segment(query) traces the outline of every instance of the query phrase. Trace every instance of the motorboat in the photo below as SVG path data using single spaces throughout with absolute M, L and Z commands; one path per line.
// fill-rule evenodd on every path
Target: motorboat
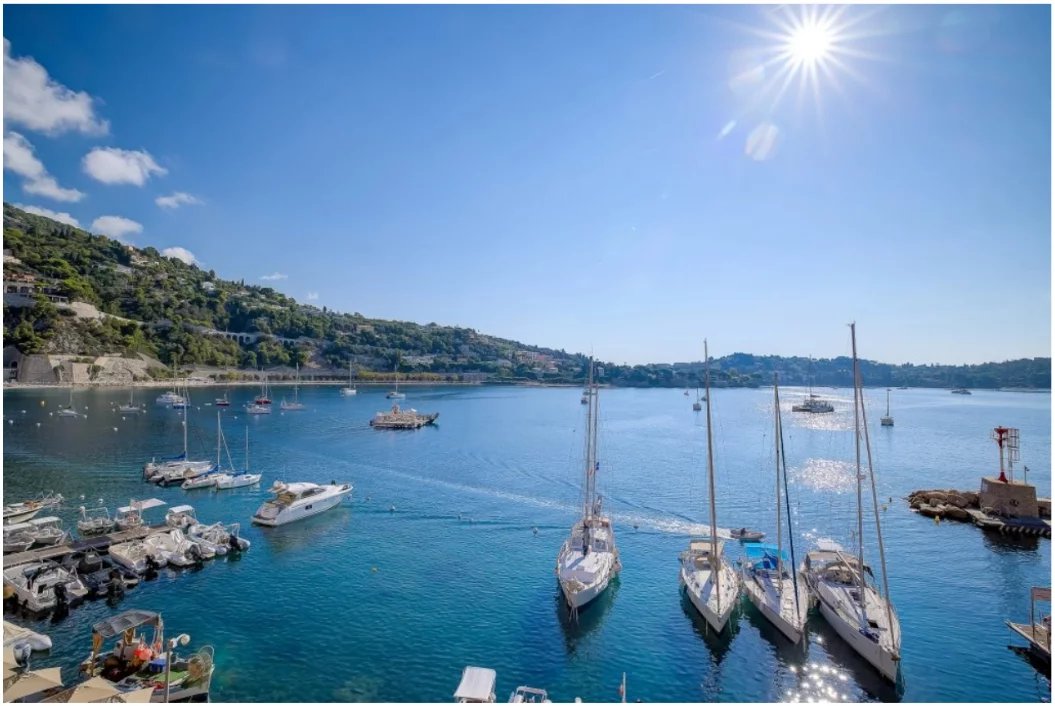
M 65 568 L 75 571 L 87 589 L 89 600 L 117 594 L 137 585 L 140 580 L 138 574 L 128 568 L 118 565 L 107 555 L 102 555 L 91 549 L 81 552 L 64 557 L 62 564 Z M 113 583 L 115 579 L 119 582 L 115 587 Z
M 418 412 L 414 409 L 404 410 L 396 403 L 389 412 L 377 412 L 374 417 L 369 423 L 371 427 L 378 429 L 415 429 L 434 424 L 439 415 L 438 413 L 424 414 Z
M 115 518 L 115 524 L 118 530 L 123 531 L 138 528 L 144 525 L 142 514 L 145 510 L 157 507 L 164 506 L 166 503 L 160 499 L 152 498 L 147 500 L 135 501 L 130 501 L 130 505 L 118 508 Z
M 679 582 L 688 596 L 691 603 L 704 618 L 711 628 L 720 633 L 725 627 L 739 599 L 740 586 L 737 574 L 724 556 L 724 543 L 718 539 L 714 470 L 712 420 L 710 394 L 710 359 L 706 339 L 704 343 L 707 446 L 707 462 L 709 493 L 710 537 L 703 539 L 690 539 L 688 549 L 680 554 Z
M 496 702 L 495 689 L 497 675 L 495 670 L 481 667 L 469 666 L 464 668 L 461 680 L 454 694 L 456 703 L 492 703 Z
M 561 546 L 557 557 L 555 571 L 565 602 L 572 611 L 577 611 L 601 595 L 621 568 L 621 564 L 610 517 L 602 512 L 602 496 L 597 492 L 596 477 L 600 468 L 597 445 L 598 427 L 598 388 L 593 379 L 593 362 L 591 358 L 588 380 L 588 403 L 586 413 L 586 441 L 584 457 L 582 490 L 583 494 L 583 509 L 581 519 L 573 525 L 569 536 Z
M 794 412 L 822 413 L 829 413 L 834 412 L 834 406 L 829 402 L 810 392 L 801 404 L 791 406 Z
M 268 526 L 278 526 L 321 513 L 338 505 L 343 498 L 351 493 L 353 488 L 350 483 L 338 484 L 334 483 L 323 485 L 307 482 L 286 483 L 277 480 L 269 490 L 275 497 L 262 504 L 251 518 L 253 523 Z
M 761 542 L 764 538 L 767 535 L 763 532 L 746 528 L 735 528 L 729 530 L 730 538 L 746 543 L 757 542 Z
M 271 414 L 271 409 L 270 404 L 251 403 L 246 406 L 246 413 L 256 415 Z
M 143 540 L 144 545 L 149 552 L 160 562 L 164 561 L 177 568 L 183 568 L 195 565 L 202 559 L 212 558 L 216 552 L 210 552 L 187 538 L 179 528 L 166 532 L 161 532 L 150 535 Z
M 115 520 L 110 516 L 107 508 L 102 506 L 89 509 L 82 505 L 79 509 L 81 514 L 81 519 L 77 521 L 76 525 L 78 534 L 85 537 L 103 534 L 107 533 L 113 530 L 115 526 Z
M 34 540 L 34 546 L 53 546 L 67 539 L 69 535 L 68 531 L 63 528 L 61 519 L 53 516 L 31 519 L 27 523 L 30 527 L 29 533 Z
M 143 574 L 150 568 L 160 568 L 165 562 L 154 557 L 153 551 L 141 540 L 130 541 L 111 545 L 108 550 L 109 557 L 119 565 L 137 574 Z
M 27 521 L 44 509 L 49 507 L 58 506 L 64 499 L 62 495 L 49 492 L 34 499 L 10 504 L 3 506 L 3 524 L 13 524 Z
M 209 545 L 213 548 L 217 555 L 222 556 L 232 550 L 237 551 L 247 551 L 250 546 L 250 541 L 239 536 L 240 527 L 237 523 L 226 525 L 219 523 L 210 525 L 199 524 L 191 526 L 188 530 L 188 536 L 193 540 L 204 546 Z
M 169 669 L 158 668 L 159 661 L 165 658 L 166 639 L 164 621 L 159 613 L 142 610 L 130 610 L 95 623 L 92 628 L 92 650 L 80 667 L 88 679 L 100 677 L 113 685 L 119 693 L 112 700 L 122 700 L 121 695 L 153 688 L 151 702 L 208 701 L 211 683 L 215 671 L 213 647 L 206 646 L 189 656 L 172 651 Z M 172 641 L 177 647 L 189 644 L 189 638 L 182 635 Z M 117 639 L 113 648 L 103 649 L 107 641 Z
M 165 518 L 165 522 L 166 526 L 176 529 L 186 530 L 189 527 L 198 523 L 195 511 L 193 507 L 189 505 L 172 506 L 166 513 Z
M 3 525 L 3 554 L 27 551 L 34 545 L 34 538 L 29 532 L 31 526 L 28 522 Z
M 33 612 L 41 612 L 55 608 L 61 596 L 70 603 L 86 598 L 88 591 L 76 574 L 54 562 L 46 561 L 18 565 L 4 570 L 4 586 L 13 589 L 19 605 Z

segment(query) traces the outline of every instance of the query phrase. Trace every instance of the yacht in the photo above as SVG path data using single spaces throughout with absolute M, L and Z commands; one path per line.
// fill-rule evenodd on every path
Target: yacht
M 256 415 L 271 414 L 271 409 L 270 402 L 266 404 L 256 403 L 246 405 L 246 413 L 249 414 Z
M 214 406 L 219 407 L 229 407 L 231 403 L 230 403 L 229 399 L 228 394 L 225 390 L 224 396 L 221 398 L 216 398 L 214 401 Z
M 339 484 L 334 483 L 323 485 L 307 482 L 286 483 L 277 480 L 269 490 L 276 496 L 261 505 L 252 517 L 252 523 L 268 526 L 278 526 L 306 518 L 337 506 L 343 497 L 348 496 L 353 490 L 351 483 Z
M 216 490 L 232 489 L 254 485 L 260 482 L 262 474 L 254 474 L 249 472 L 249 444 L 248 427 L 247 425 L 245 437 L 245 468 L 243 472 L 237 473 L 234 469 L 229 456 L 229 461 L 231 464 L 230 472 L 219 473 L 215 476 L 214 485 Z
M 55 563 L 49 561 L 24 564 L 5 569 L 3 573 L 5 589 L 12 590 L 17 598 L 18 603 L 33 612 L 42 612 L 56 607 L 58 600 L 55 587 L 61 585 L 65 592 L 66 600 L 70 602 L 82 599 L 87 596 L 87 589 L 75 573 Z
M 602 497 L 597 493 L 596 478 L 600 466 L 597 455 L 598 409 L 598 386 L 593 383 L 593 363 L 591 359 L 588 380 L 589 395 L 586 420 L 587 437 L 583 473 L 583 509 L 581 519 L 572 526 L 570 534 L 559 550 L 555 570 L 565 602 L 574 613 L 602 594 L 621 567 L 611 519 L 602 512 Z
M 894 426 L 894 420 L 890 413 L 890 388 L 887 388 L 887 398 L 886 415 L 881 418 L 881 426 L 887 426 L 891 427 Z
M 394 368 L 394 375 L 396 375 L 395 384 L 394 389 L 386 394 L 386 398 L 391 399 L 405 399 L 406 395 L 399 391 L 399 385 L 398 374 Z M 396 367 L 398 368 L 398 363 Z
M 796 412 L 819 413 L 830 413 L 834 412 L 834 406 L 828 402 L 812 392 L 812 383 L 813 379 L 812 370 L 812 357 L 809 362 L 810 370 L 808 393 L 802 404 L 792 405 L 792 411 Z
M 188 459 L 188 432 L 189 422 L 187 409 L 189 405 L 183 404 L 182 409 L 183 450 L 180 455 L 159 461 L 155 458 L 144 465 L 144 479 L 154 482 L 162 482 L 166 485 L 179 483 L 188 478 L 193 478 L 208 472 L 213 468 L 212 461 Z
M 710 537 L 705 539 L 690 539 L 689 548 L 680 555 L 679 583 L 685 590 L 692 604 L 714 630 L 721 633 L 739 599 L 740 586 L 737 574 L 724 556 L 724 543 L 718 539 L 714 474 L 712 424 L 710 393 L 709 356 L 705 339 L 705 399 L 707 430 L 707 453 L 710 513 Z
M 177 404 L 185 404 L 185 398 L 173 390 L 170 390 L 157 397 L 155 403 L 162 406 L 167 406 L 171 407 Z

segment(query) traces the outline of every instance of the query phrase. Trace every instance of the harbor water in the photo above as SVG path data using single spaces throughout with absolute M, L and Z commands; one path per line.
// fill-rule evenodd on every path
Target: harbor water
M 195 507 L 201 521 L 239 522 L 252 547 L 242 558 L 211 561 L 200 570 L 170 571 L 130 591 L 119 606 L 87 602 L 62 620 L 11 618 L 53 637 L 54 649 L 34 659 L 34 668 L 60 666 L 68 683 L 90 648 L 90 624 L 130 607 L 161 611 L 170 634 L 189 633 L 192 647 L 216 647 L 213 701 L 450 701 L 466 664 L 495 668 L 500 702 L 520 683 L 546 688 L 555 700 L 617 701 L 624 672 L 629 701 L 780 701 L 784 700 L 1047 701 L 1051 683 L 1007 645 L 1016 643 L 1003 621 L 1028 621 L 1030 586 L 1051 584 L 1050 540 L 994 536 L 968 524 L 933 521 L 910 512 L 903 496 L 920 488 L 977 489 L 981 475 L 995 474 L 999 456 L 989 434 L 997 424 L 1020 428 L 1022 465 L 1041 496 L 1051 496 L 1050 395 L 983 391 L 964 397 L 944 390 L 895 390 L 891 397 L 894 428 L 880 428 L 886 391 L 867 389 L 869 426 L 892 598 L 902 624 L 902 690 L 889 686 L 816 615 L 808 621 L 808 644 L 793 647 L 744 600 L 725 635 L 715 637 L 678 590 L 678 555 L 707 523 L 705 417 L 679 389 L 605 389 L 600 392 L 600 489 L 613 520 L 624 569 L 605 594 L 572 621 L 562 603 L 553 568 L 559 547 L 579 512 L 584 417 L 579 388 L 409 387 L 403 406 L 440 414 L 437 425 L 414 431 L 381 431 L 367 425 L 374 412 L 390 407 L 382 388 L 361 388 L 356 397 L 342 398 L 337 387 L 302 387 L 303 412 L 281 412 L 277 403 L 288 389 L 276 388 L 273 415 L 247 416 L 243 408 L 257 390 L 233 387 L 222 424 L 235 465 L 243 466 L 243 435 L 249 426 L 251 471 L 264 473 L 262 486 L 222 492 L 158 488 L 142 482 L 142 465 L 152 457 L 176 455 L 182 449 L 181 413 L 152 404 L 161 390 L 135 390 L 147 413 L 122 417 L 113 406 L 128 402 L 128 389 L 77 389 L 72 399 L 86 419 L 52 416 L 68 399 L 68 390 L 7 390 L 4 394 L 4 501 L 13 502 L 53 489 L 67 499 L 57 513 L 73 528 L 80 505 L 116 507 L 146 496 Z M 781 390 L 797 560 L 818 537 L 856 547 L 852 394 L 849 388 L 814 390 L 835 403 L 833 415 L 792 413 L 804 390 Z M 756 527 L 775 539 L 772 389 L 713 390 L 718 527 Z M 251 527 L 249 519 L 274 480 L 354 483 L 352 499 L 318 517 L 278 528 Z M 215 458 L 218 388 L 192 391 L 189 433 L 192 458 Z M 880 575 L 870 495 L 866 494 L 865 555 Z M 739 559 L 742 547 L 728 541 L 727 553 Z M 164 508 L 148 511 L 148 519 L 161 520 Z

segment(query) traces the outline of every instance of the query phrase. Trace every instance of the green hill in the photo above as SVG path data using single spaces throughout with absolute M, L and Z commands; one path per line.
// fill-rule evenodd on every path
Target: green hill
M 195 364 L 248 369 L 299 364 L 306 369 L 347 369 L 350 362 L 362 378 L 396 370 L 423 379 L 471 374 L 497 381 L 583 382 L 586 357 L 491 336 L 466 328 L 374 319 L 302 304 L 272 289 L 218 278 L 215 273 L 162 255 L 154 248 L 138 249 L 4 204 L 5 289 L 4 318 L 5 345 L 14 345 L 23 353 L 62 353 L 84 355 L 147 353 L 167 364 Z M 1050 357 L 970 366 L 898 366 L 862 361 L 864 384 L 879 385 L 1050 388 Z M 715 385 L 752 386 L 767 384 L 776 370 L 785 384 L 805 384 L 812 373 L 816 385 L 848 385 L 850 378 L 848 358 L 813 360 L 736 353 L 713 361 Z M 604 364 L 601 381 L 615 385 L 690 387 L 701 381 L 702 362 L 629 366 Z

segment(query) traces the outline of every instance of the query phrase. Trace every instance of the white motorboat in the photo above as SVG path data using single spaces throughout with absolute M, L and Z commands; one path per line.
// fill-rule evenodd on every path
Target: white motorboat
M 737 573 L 724 557 L 724 543 L 718 540 L 714 475 L 712 421 L 710 395 L 709 355 L 705 339 L 705 380 L 707 435 L 707 450 L 710 516 L 710 537 L 702 540 L 690 539 L 689 548 L 680 554 L 680 565 L 679 582 L 684 588 L 692 604 L 714 630 L 720 632 L 724 629 L 731 614 L 738 601 L 740 587 Z
M 194 565 L 201 559 L 210 558 L 197 543 L 188 540 L 181 530 L 175 529 L 170 531 L 152 534 L 143 540 L 144 548 L 160 562 L 166 562 L 175 567 L 182 568 Z
M 351 493 L 353 489 L 351 483 L 321 485 L 308 482 L 287 483 L 276 481 L 269 490 L 276 496 L 261 505 L 251 519 L 253 523 L 268 526 L 277 526 L 315 515 L 337 506 L 343 498 Z
M 899 621 L 890 598 L 874 470 L 872 463 L 859 363 L 857 355 L 855 324 L 851 324 L 854 385 L 857 526 L 856 530 L 857 556 L 844 552 L 841 546 L 830 541 L 819 542 L 817 551 L 808 553 L 801 569 L 823 616 L 841 637 L 888 680 L 896 682 L 901 657 L 900 652 L 901 634 Z M 882 592 L 877 584 L 870 568 L 864 560 L 863 533 L 863 482 L 866 478 L 870 481 L 874 516 L 882 575 Z M 861 452 L 862 435 L 866 442 L 868 474 L 862 473 Z
M 259 415 L 271 414 L 271 406 L 257 403 L 254 403 L 246 405 L 246 414 Z
M 116 563 L 138 574 L 145 573 L 153 561 L 155 566 L 164 565 L 166 560 L 159 560 L 155 558 L 152 550 L 141 540 L 135 540 L 111 545 L 108 551 L 110 558 Z
M 113 686 L 119 692 L 107 700 L 132 702 L 132 694 L 151 691 L 150 702 L 170 702 L 209 701 L 209 693 L 215 669 L 214 649 L 207 645 L 188 657 L 175 652 L 171 653 L 171 668 L 167 670 L 155 668 L 157 658 L 165 656 L 164 649 L 167 643 L 173 643 L 177 646 L 189 644 L 189 637 L 175 634 L 167 641 L 161 614 L 143 610 L 130 610 L 92 625 L 92 651 L 79 668 L 90 679 L 101 679 Z M 113 649 L 102 650 L 105 641 L 119 638 Z
M 67 539 L 69 533 L 62 526 L 62 521 L 59 517 L 50 516 L 48 517 L 30 519 L 27 524 L 30 526 L 29 534 L 34 540 L 34 546 L 53 546 Z
M 115 525 L 114 519 L 110 517 L 107 507 L 97 507 L 89 509 L 83 506 L 79 508 L 81 515 L 81 519 L 77 521 L 77 530 L 80 535 L 85 537 L 108 533 L 114 529 Z
M 574 611 L 582 608 L 601 594 L 621 567 L 611 519 L 602 512 L 602 497 L 597 493 L 596 478 L 599 467 L 597 444 L 598 418 L 598 387 L 593 380 L 593 362 L 591 359 L 589 374 L 583 488 L 583 511 L 581 520 L 572 526 L 570 534 L 559 550 L 555 570 L 566 604 Z
M 778 382 L 774 374 L 774 435 L 776 487 L 775 495 L 777 538 L 776 545 L 752 544 L 745 546 L 746 559 L 742 564 L 742 578 L 744 591 L 755 607 L 793 643 L 798 643 L 803 634 L 809 603 L 808 587 L 804 581 L 800 581 L 795 570 L 794 535 L 789 511 L 785 512 L 785 502 L 790 507 L 787 497 L 786 461 L 784 453 Z M 790 559 L 783 550 L 784 519 L 787 523 L 787 534 L 791 554 Z
M 188 530 L 188 536 L 193 540 L 204 546 L 211 546 L 218 556 L 223 556 L 231 550 L 244 551 L 249 549 L 250 541 L 239 536 L 240 528 L 238 524 L 225 525 L 221 523 L 210 525 L 199 524 L 191 526 Z
M 357 390 L 354 385 L 352 381 L 352 364 L 349 360 L 349 379 L 348 386 L 341 389 L 340 394 L 343 396 L 354 396 L 357 394 Z
M 166 526 L 176 529 L 185 530 L 198 522 L 194 508 L 189 505 L 172 506 L 166 513 L 165 518 L 165 522 Z
M 454 694 L 457 703 L 492 703 L 496 702 L 495 692 L 496 672 L 492 669 L 472 666 L 468 666 L 464 668 L 461 680 Z
M 131 500 L 130 505 L 118 508 L 115 518 L 115 524 L 118 530 L 127 530 L 137 528 L 144 525 L 142 514 L 145 510 L 165 505 L 166 503 L 160 499 L 153 498 L 139 501 Z
M 31 525 L 27 522 L 22 523 L 17 523 L 3 526 L 3 554 L 27 551 L 34 545 L 34 538 L 29 532 Z
M 61 585 L 65 593 L 66 600 L 70 602 L 84 598 L 89 592 L 75 572 L 69 570 L 53 562 L 35 562 L 4 569 L 4 586 L 13 589 L 19 604 L 31 611 L 38 612 L 49 610 L 55 607 L 57 603 L 56 586 Z
M 45 506 L 35 501 L 27 501 L 4 506 L 3 511 L 3 524 L 13 524 L 22 523 L 30 519 L 43 510 Z

